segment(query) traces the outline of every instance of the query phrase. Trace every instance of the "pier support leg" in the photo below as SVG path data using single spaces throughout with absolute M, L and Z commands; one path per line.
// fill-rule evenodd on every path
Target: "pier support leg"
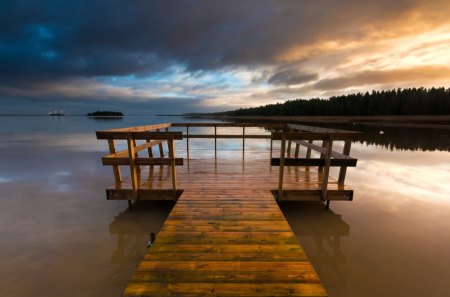
M 328 209 L 329 209 L 330 204 L 330 200 L 328 200 L 327 199 L 325 208 Z
M 127 200 L 128 202 L 128 208 L 131 212 L 132 210 L 132 201 L 131 200 Z

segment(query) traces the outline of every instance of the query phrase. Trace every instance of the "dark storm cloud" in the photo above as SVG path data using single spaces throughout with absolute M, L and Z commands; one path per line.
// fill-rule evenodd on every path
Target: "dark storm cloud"
M 375 73 L 383 70 L 385 57 L 381 53 L 373 59 L 372 65 L 366 65 L 367 57 L 382 49 L 392 40 L 430 32 L 449 24 L 448 15 L 450 5 L 448 0 L 377 0 L 317 0 L 313 1 L 291 0 L 176 0 L 132 0 L 84 0 L 74 1 L 52 0 L 2 0 L 0 8 L 0 85 L 1 113 L 7 109 L 14 110 L 58 108 L 58 103 L 72 102 L 71 109 L 80 110 L 73 102 L 89 102 L 101 108 L 103 101 L 122 103 L 121 107 L 128 108 L 131 102 L 137 111 L 147 100 L 151 104 L 170 102 L 190 112 L 189 102 L 196 102 L 197 110 L 201 109 L 199 100 L 203 100 L 204 107 L 252 105 L 272 102 L 275 93 L 282 97 L 299 97 L 293 92 L 306 92 L 310 96 L 357 86 L 399 81 L 395 76 L 405 73 Z M 436 55 L 444 52 L 446 43 L 437 38 L 438 42 L 433 48 Z M 361 59 L 349 69 L 354 56 Z M 405 55 L 409 56 L 411 51 L 405 48 Z M 373 73 L 363 71 L 363 69 L 374 69 Z M 53 99 L 47 104 L 42 98 Z M 390 61 L 403 58 L 392 56 Z M 437 74 L 426 79 L 431 82 Z M 427 56 L 416 51 L 417 56 Z M 417 73 L 417 84 L 421 77 Z M 174 102 L 170 97 L 178 97 Z
M 71 1 L 23 1 L 4 1 L 0 14 L 1 23 L 0 30 L 0 75 L 2 80 L 43 79 L 78 76 L 84 77 L 133 74 L 142 75 L 161 70 L 174 63 L 181 63 L 191 70 L 211 69 L 232 66 L 270 65 L 276 63 L 278 55 L 290 46 L 312 43 L 331 34 L 337 38 L 365 33 L 354 29 L 360 24 L 370 22 L 378 23 L 395 15 L 398 17 L 414 5 L 414 1 L 299 1 L 234 0 L 230 1 L 209 0 L 205 1 L 129 1 L 109 0 L 93 1 L 89 0 Z
M 270 84 L 281 85 L 292 85 L 299 84 L 316 80 L 318 79 L 318 74 L 312 73 L 302 73 L 298 71 L 288 69 L 290 70 L 284 70 L 276 73 L 269 78 L 268 81 Z

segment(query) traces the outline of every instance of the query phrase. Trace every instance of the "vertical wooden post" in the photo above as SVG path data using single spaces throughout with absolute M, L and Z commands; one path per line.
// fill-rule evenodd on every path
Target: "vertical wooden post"
M 340 169 L 339 173 L 338 184 L 343 185 L 345 181 L 347 166 L 341 166 Z M 344 155 L 349 156 L 350 154 L 351 145 L 351 141 L 350 140 L 346 140 L 344 145 L 343 152 Z
M 297 143 L 296 142 L 295 153 L 295 158 L 298 158 L 299 154 L 300 145 Z
M 288 141 L 287 152 L 287 156 L 290 157 L 291 157 L 291 156 L 292 140 L 290 140 Z M 289 129 L 289 132 L 293 132 L 293 129 Z
M 120 169 L 118 165 L 113 165 L 113 171 L 116 185 L 120 184 L 121 180 L 122 181 Z M 108 139 L 108 143 L 109 149 L 111 154 L 115 154 L 116 152 L 114 141 L 113 139 Z
M 324 170 L 322 178 L 322 188 L 321 199 L 323 202 L 327 201 L 327 208 L 329 207 L 329 203 L 327 197 L 327 190 L 328 182 L 330 167 L 331 159 L 332 143 L 332 139 L 328 136 L 326 140 L 324 140 L 324 144 L 326 149 L 325 156 L 325 163 Z
M 326 139 L 322 141 L 322 148 L 326 148 L 327 146 L 327 141 Z M 326 156 L 326 154 L 322 153 L 320 155 L 320 159 L 324 159 Z M 319 172 L 323 172 L 323 167 L 321 166 L 319 166 L 318 169 Z
M 284 136 L 283 136 L 281 141 L 280 156 L 279 178 L 278 185 L 278 201 L 281 201 L 282 193 L 283 182 L 284 174 L 284 165 L 285 153 L 286 141 Z
M 217 126 L 214 126 L 214 134 L 215 138 L 214 136 L 215 146 L 214 146 L 215 148 L 215 157 L 217 160 Z
M 153 153 L 151 145 L 149 148 L 148 146 L 148 155 L 151 159 L 153 157 Z M 151 142 L 151 139 L 146 139 L 147 144 L 148 143 Z
M 172 186 L 174 193 L 175 197 L 173 198 L 176 198 L 177 186 L 176 169 L 175 154 L 174 141 L 171 137 L 171 139 L 168 139 L 169 155 L 169 156 L 171 159 L 171 164 L 172 182 Z
M 188 160 L 189 158 L 189 125 L 187 125 L 186 128 L 186 136 L 187 134 L 186 141 L 187 157 Z
M 135 165 L 137 172 L 140 173 L 141 171 L 140 165 Z M 136 141 L 135 139 L 132 139 L 132 143 L 135 148 L 137 146 Z M 139 157 L 138 156 L 138 152 L 136 150 L 134 153 L 135 158 Z
M 270 159 L 272 159 L 273 153 L 273 131 L 271 136 L 270 143 Z
M 132 191 L 133 199 L 136 200 L 137 198 L 137 192 L 139 185 L 139 179 L 135 164 L 135 146 L 134 148 L 135 143 L 133 139 L 132 139 L 130 135 L 127 140 L 129 157 L 130 171 L 132 186 Z
M 243 138 L 242 142 L 243 150 L 243 157 L 244 159 L 245 151 L 245 126 L 241 127 L 243 128 Z
M 307 148 L 306 157 L 307 158 L 309 159 L 311 156 L 311 148 Z M 313 140 L 309 140 L 309 143 L 312 144 L 313 144 Z
M 163 158 L 164 156 L 163 144 L 161 143 L 157 146 L 159 147 L 160 157 Z M 160 129 L 156 129 L 157 132 L 160 132 Z

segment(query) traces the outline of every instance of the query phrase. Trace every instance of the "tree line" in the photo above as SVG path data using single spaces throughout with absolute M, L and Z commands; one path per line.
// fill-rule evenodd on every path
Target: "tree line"
M 326 99 L 315 98 L 313 99 L 300 99 L 290 100 L 283 103 L 271 104 L 263 106 L 251 108 L 242 108 L 237 110 L 215 113 L 213 115 L 244 116 L 323 116 L 327 115 L 342 116 L 365 116 L 388 115 L 450 115 L 450 88 L 445 88 L 411 88 L 376 91 L 337 96 Z

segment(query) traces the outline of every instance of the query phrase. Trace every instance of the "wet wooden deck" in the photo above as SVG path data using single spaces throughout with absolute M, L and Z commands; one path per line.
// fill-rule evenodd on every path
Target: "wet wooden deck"
M 227 158 L 184 158 L 184 166 L 177 166 L 177 188 L 185 191 L 189 190 L 205 191 L 220 188 L 236 187 L 247 190 L 252 190 L 256 189 L 270 191 L 274 191 L 278 188 L 279 168 L 270 165 L 270 151 L 246 151 L 247 156 L 242 159 L 242 152 L 231 152 Z M 283 185 L 283 201 L 290 200 L 305 200 L 320 201 L 323 177 L 323 173 L 317 170 L 317 167 L 290 167 L 285 170 Z M 140 200 L 149 200 L 174 199 L 173 191 L 169 190 L 172 184 L 171 171 L 170 166 L 141 166 L 139 177 L 138 195 Z M 328 200 L 351 200 L 353 192 L 347 185 L 339 184 L 337 180 L 330 176 L 328 182 Z M 130 177 L 124 177 L 121 182 L 115 184 L 107 190 L 108 199 L 115 200 L 128 199 L 132 190 L 132 182 Z
M 257 189 L 257 181 L 250 190 L 243 187 L 238 181 L 241 176 L 231 175 L 229 179 L 236 182 L 224 186 L 193 188 L 185 189 L 158 235 L 154 244 L 148 251 L 125 291 L 124 296 L 327 296 L 326 292 L 312 266 L 269 190 Z
M 344 185 L 347 167 L 356 166 L 356 159 L 349 157 L 351 141 L 356 132 L 296 125 L 207 123 L 167 123 L 102 131 L 97 131 L 97 138 L 108 140 L 110 154 L 102 158 L 103 165 L 113 166 L 115 184 L 106 191 L 109 200 L 127 200 L 131 208 L 131 200 L 177 200 L 173 210 L 124 292 L 124 296 L 326 296 L 326 292 L 311 264 L 308 260 L 279 207 L 276 201 L 297 200 L 322 201 L 327 207 L 332 200 L 352 201 L 353 191 Z M 212 153 L 202 149 L 197 152 L 189 148 L 189 138 L 214 140 L 214 149 Z M 242 140 L 242 150 L 229 151 L 217 149 L 217 139 L 228 139 L 236 138 Z M 246 150 L 245 139 L 271 140 L 264 145 L 267 149 L 256 146 L 255 150 Z M 247 134 L 244 128 L 265 127 L 271 129 L 271 134 Z M 217 134 L 217 127 L 233 128 L 242 127 L 242 134 Z M 213 128 L 215 133 L 189 134 L 189 127 Z M 333 141 L 345 141 L 342 153 L 332 151 Z M 127 150 L 116 151 L 115 140 L 127 142 Z M 186 140 L 186 150 L 175 149 L 175 140 Z M 331 167 L 339 168 L 339 178 L 335 180 L 330 177 Z M 119 166 L 129 166 L 130 177 L 123 176 Z M 168 129 L 186 127 L 186 134 Z M 158 157 L 151 149 L 158 147 Z M 274 148 L 274 142 L 279 142 L 279 149 Z M 167 142 L 167 153 L 162 146 Z M 312 158 L 312 152 L 320 157 Z M 320 141 L 321 147 L 313 142 Z

